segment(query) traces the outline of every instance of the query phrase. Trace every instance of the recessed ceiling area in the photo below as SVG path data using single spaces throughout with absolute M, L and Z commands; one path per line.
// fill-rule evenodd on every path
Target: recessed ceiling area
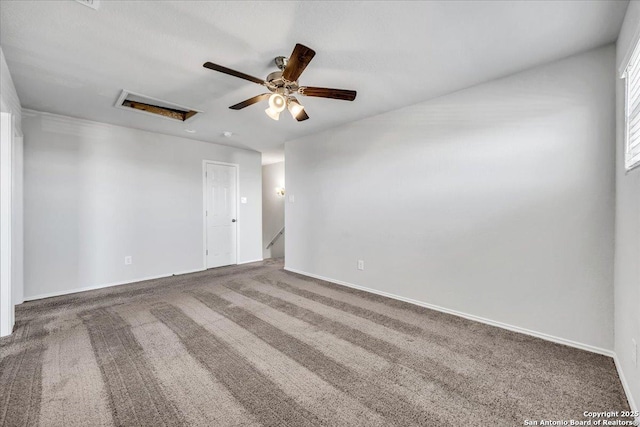
M 26 108 L 261 151 L 266 164 L 282 158 L 283 142 L 428 99 L 609 43 L 616 40 L 627 5 L 627 1 L 561 1 L 537 2 L 489 1 L 459 2 L 202 2 L 198 1 L 120 2 L 102 1 L 97 11 L 73 1 L 0 1 L 0 41 L 22 104 Z M 275 123 L 256 105 L 235 112 L 227 107 L 256 95 L 256 85 L 201 67 L 208 60 L 263 79 L 276 69 L 274 57 L 289 55 L 295 43 L 302 43 L 318 52 L 300 79 L 300 85 L 356 89 L 359 97 L 353 102 L 305 97 L 302 101 L 311 119 L 299 123 L 287 116 Z M 202 111 L 187 124 L 113 108 L 123 88 Z M 232 137 L 222 136 L 225 131 L 234 133 Z

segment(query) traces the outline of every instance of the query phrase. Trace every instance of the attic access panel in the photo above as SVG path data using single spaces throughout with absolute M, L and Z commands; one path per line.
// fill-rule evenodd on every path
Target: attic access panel
M 143 113 L 149 115 L 154 115 L 169 119 L 185 122 L 191 119 L 201 111 L 155 98 L 125 90 L 123 90 L 115 105 L 116 108 Z

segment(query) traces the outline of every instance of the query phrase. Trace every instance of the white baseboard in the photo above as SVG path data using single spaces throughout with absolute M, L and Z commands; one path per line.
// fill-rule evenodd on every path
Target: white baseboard
M 616 353 L 613 357 L 614 359 L 615 365 L 624 390 L 627 397 L 628 402 L 632 411 L 638 411 L 638 407 L 631 393 L 631 390 L 629 386 L 625 376 L 620 362 Z M 640 421 L 640 417 L 636 420 Z
M 65 295 L 111 287 L 135 283 L 144 281 L 157 279 L 180 275 L 203 271 L 206 269 L 198 269 L 183 271 L 170 274 L 166 274 L 144 277 L 125 281 L 106 283 L 108 284 L 102 284 L 79 288 L 59 291 L 31 296 L 26 296 L 23 301 L 30 301 L 47 298 Z
M 30 301 L 47 298 L 65 295 L 99 289 L 135 283 L 143 281 L 151 280 L 186 274 L 203 271 L 207 268 L 200 268 L 198 269 L 188 270 L 174 273 L 143 277 L 130 280 L 90 286 L 54 292 L 24 297 L 24 301 Z M 241 262 L 236 265 L 240 265 L 263 261 L 263 258 Z
M 508 324 L 497 321 L 442 307 L 428 303 L 373 289 L 353 284 L 286 267 L 285 270 L 295 273 L 356 289 L 383 296 L 438 311 L 497 327 L 531 336 L 552 342 L 565 345 L 614 358 L 615 354 L 614 351 L 566 339 Z
M 260 262 L 264 260 L 263 258 L 260 258 L 258 259 L 247 261 L 238 262 L 237 265 L 249 264 L 250 263 Z

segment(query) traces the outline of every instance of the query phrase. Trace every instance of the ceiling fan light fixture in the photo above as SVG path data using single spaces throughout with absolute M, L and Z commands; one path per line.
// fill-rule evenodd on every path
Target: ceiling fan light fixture
M 266 109 L 265 108 L 265 113 L 272 119 L 278 121 L 279 119 L 280 112 L 275 110 L 270 107 Z
M 297 119 L 300 114 L 304 111 L 304 106 L 303 106 L 298 102 L 296 98 L 292 97 L 291 98 L 288 103 L 288 109 L 294 119 Z
M 283 111 L 286 107 L 286 102 L 285 98 L 281 95 L 277 93 L 275 93 L 269 97 L 269 105 L 272 110 L 279 113 Z

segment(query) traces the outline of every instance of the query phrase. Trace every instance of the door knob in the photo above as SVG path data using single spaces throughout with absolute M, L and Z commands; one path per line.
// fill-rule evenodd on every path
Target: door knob
M 231 221 L 235 223 L 236 221 L 236 219 L 232 219 Z

